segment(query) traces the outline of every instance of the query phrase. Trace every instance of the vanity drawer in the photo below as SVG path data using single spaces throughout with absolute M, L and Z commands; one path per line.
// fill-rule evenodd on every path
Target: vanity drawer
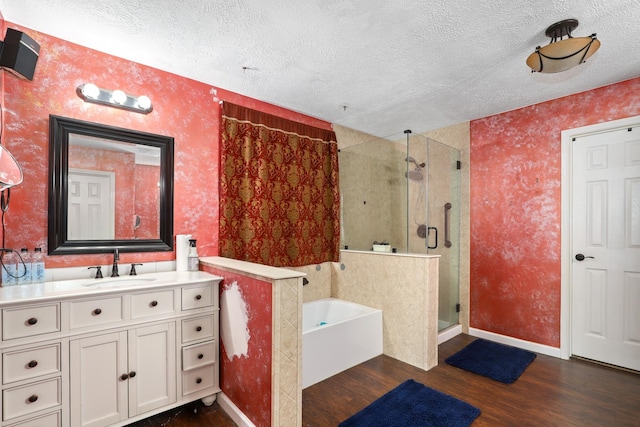
M 70 302 L 70 328 L 72 329 L 107 324 L 122 321 L 123 317 L 122 301 L 121 297 L 114 297 L 112 298 L 96 299 L 74 302 Z
M 59 372 L 61 368 L 60 355 L 60 344 L 46 346 L 7 353 L 3 353 L 2 361 L 3 384 L 7 384 L 22 380 L 33 378 L 43 375 Z
M 213 305 L 213 287 L 210 285 L 203 285 L 205 286 L 187 287 L 182 288 L 182 310 L 187 310 L 211 306 Z
M 208 388 L 214 386 L 214 371 L 215 367 L 211 366 L 207 366 L 196 370 L 182 373 L 182 395 L 185 396 Z
M 215 363 L 215 341 L 214 340 L 182 348 L 182 369 L 186 371 L 203 366 Z
M 163 314 L 174 313 L 174 291 L 171 290 L 164 291 L 152 292 L 132 295 L 131 300 L 131 304 L 132 318 L 139 318 Z
M 52 413 L 20 423 L 12 424 L 11 427 L 61 427 L 61 411 L 56 412 Z
M 57 406 L 61 404 L 61 382 L 59 377 L 54 379 L 6 390 L 3 391 L 3 420 L 7 420 Z
M 3 339 L 7 340 L 45 334 L 60 331 L 59 310 L 59 304 L 50 304 L 52 305 L 32 306 L 14 309 L 5 309 L 2 311 Z
M 213 314 L 208 316 L 206 316 L 190 319 L 182 320 L 182 342 L 184 343 L 199 340 L 203 340 L 213 338 L 214 327 Z

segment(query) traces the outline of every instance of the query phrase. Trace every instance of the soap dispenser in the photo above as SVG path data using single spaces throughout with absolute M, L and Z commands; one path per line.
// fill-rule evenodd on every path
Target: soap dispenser
M 188 265 L 188 271 L 199 271 L 199 257 L 197 252 L 196 243 L 196 239 L 190 239 L 189 242 Z

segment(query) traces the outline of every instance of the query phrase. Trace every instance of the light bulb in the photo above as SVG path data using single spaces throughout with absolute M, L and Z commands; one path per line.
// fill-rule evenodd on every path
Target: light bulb
M 95 84 L 89 83 L 87 83 L 82 86 L 81 91 L 83 95 L 87 98 L 95 99 L 99 96 L 100 90 Z
M 111 101 L 114 103 L 122 105 L 126 102 L 127 96 L 125 92 L 121 90 L 114 90 L 112 94 Z
M 151 101 L 149 97 L 143 95 L 139 97 L 137 103 L 138 107 L 144 110 L 147 110 L 151 108 Z

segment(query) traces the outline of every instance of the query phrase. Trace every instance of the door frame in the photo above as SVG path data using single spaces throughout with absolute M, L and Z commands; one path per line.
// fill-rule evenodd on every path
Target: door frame
M 569 359 L 571 355 L 571 298 L 572 292 L 571 279 L 571 268 L 573 250 L 571 238 L 571 192 L 572 184 L 571 177 L 572 139 L 579 136 L 610 131 L 624 127 L 628 127 L 640 125 L 640 115 L 632 117 L 565 130 L 561 132 L 561 293 L 560 340 L 560 358 Z

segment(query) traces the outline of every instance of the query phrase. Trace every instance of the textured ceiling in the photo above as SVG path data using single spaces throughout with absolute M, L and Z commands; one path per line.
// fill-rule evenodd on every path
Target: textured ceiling
M 0 0 L 0 12 L 8 21 L 114 55 L 119 56 L 348 127 L 383 137 L 408 129 L 420 132 L 491 115 L 640 76 L 640 0 L 483 0 L 226 0 Z M 586 36 L 596 32 L 603 46 L 587 63 L 566 72 L 550 75 L 529 72 L 524 60 L 538 46 L 550 42 L 543 32 L 552 23 L 572 17 L 581 21 L 573 36 Z

